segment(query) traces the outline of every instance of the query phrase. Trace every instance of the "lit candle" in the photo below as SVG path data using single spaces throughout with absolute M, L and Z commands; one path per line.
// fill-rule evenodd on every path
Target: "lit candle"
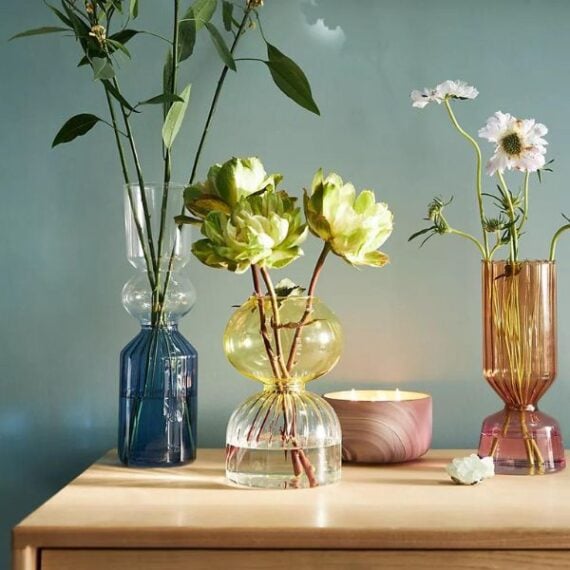
M 335 410 L 341 423 L 343 440 L 343 459 L 350 462 L 371 463 L 392 463 L 409 461 L 421 457 L 430 448 L 432 432 L 432 400 L 430 395 L 424 393 L 404 391 L 397 388 L 393 390 L 351 390 L 325 394 L 324 397 Z

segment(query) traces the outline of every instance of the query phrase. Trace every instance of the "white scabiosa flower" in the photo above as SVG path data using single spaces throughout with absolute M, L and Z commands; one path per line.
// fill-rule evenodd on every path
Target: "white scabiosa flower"
M 542 137 L 547 134 L 548 130 L 545 125 L 538 123 L 533 119 L 519 119 L 509 114 L 498 111 L 488 119 L 486 125 L 479 130 L 479 136 L 495 144 L 495 152 L 487 164 L 487 173 L 492 176 L 497 171 L 502 173 L 506 170 L 514 169 L 525 172 L 535 172 L 545 165 L 545 158 L 547 141 Z
M 428 103 L 433 102 L 440 104 L 447 99 L 453 99 L 466 100 L 476 98 L 479 92 L 476 88 L 467 84 L 466 82 L 458 80 L 454 81 L 448 80 L 439 84 L 433 89 L 414 90 L 411 94 L 412 106 L 418 108 L 424 108 Z
M 471 454 L 470 456 L 462 458 L 454 458 L 451 463 L 446 466 L 446 470 L 454 483 L 462 485 L 473 485 L 478 483 L 485 479 L 490 478 L 494 476 L 494 463 L 492 457 L 479 458 L 476 454 Z

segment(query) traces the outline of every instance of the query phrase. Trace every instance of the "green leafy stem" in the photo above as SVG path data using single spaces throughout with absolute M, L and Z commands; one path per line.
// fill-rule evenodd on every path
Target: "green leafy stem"
M 66 121 L 54 138 L 53 146 L 70 142 L 88 133 L 100 122 L 113 129 L 122 174 L 132 212 L 136 212 L 137 190 L 143 213 L 141 221 L 133 214 L 137 235 L 141 245 L 152 295 L 152 325 L 163 325 L 165 300 L 172 274 L 175 257 L 175 247 L 168 253 L 163 251 L 167 223 L 167 209 L 172 168 L 172 152 L 174 143 L 182 127 L 189 104 L 191 89 L 189 84 L 179 91 L 178 86 L 179 65 L 193 55 L 198 32 L 202 29 L 206 30 L 223 65 L 213 96 L 192 163 L 189 184 L 195 180 L 202 153 L 228 71 L 237 71 L 236 62 L 250 60 L 261 61 L 268 68 L 271 78 L 279 90 L 300 106 L 318 115 L 320 111 L 314 100 L 309 82 L 301 68 L 266 39 L 257 9 L 261 3 L 247 0 L 242 7 L 226 0 L 222 0 L 222 19 L 225 32 L 233 35 L 231 47 L 227 45 L 224 34 L 211 22 L 218 7 L 218 0 L 195 0 L 181 16 L 180 0 L 172 0 L 173 20 L 171 40 L 151 31 L 131 29 L 128 25 L 139 17 L 139 0 L 89 0 L 83 5 L 72 0 L 61 0 L 61 7 L 43 2 L 63 26 L 46 26 L 25 31 L 15 35 L 12 39 L 48 34 L 71 33 L 81 48 L 82 56 L 78 66 L 90 65 L 94 78 L 103 88 L 110 117 L 108 121 L 89 113 L 78 114 Z M 127 44 L 135 37 L 143 34 L 166 41 L 169 46 L 164 67 L 162 92 L 132 105 L 119 85 L 118 76 L 118 56 L 131 57 Z M 132 120 L 145 106 L 162 106 L 164 119 L 162 133 L 164 170 L 163 175 L 164 189 L 162 197 L 157 240 L 153 234 L 150 210 L 145 190 L 143 166 L 137 148 Z M 267 50 L 267 60 L 256 58 L 235 59 L 234 54 L 247 27 L 259 29 Z M 167 270 L 161 282 L 164 255 L 168 255 Z M 116 32 L 110 33 L 118 17 L 121 23 Z M 238 20 L 234 15 L 240 8 L 244 15 Z M 132 184 L 131 170 L 134 166 L 136 184 Z
M 428 206 L 428 216 L 424 219 L 432 224 L 410 235 L 409 241 L 422 237 L 421 247 L 434 235 L 452 234 L 466 239 L 476 247 L 483 260 L 491 261 L 496 252 L 506 245 L 509 249 L 509 260 L 515 264 L 519 258 L 519 242 L 529 216 L 529 172 L 525 173 L 521 190 L 515 194 L 511 191 L 503 174 L 497 172 L 496 194 L 483 192 L 482 175 L 482 153 L 478 143 L 460 124 L 452 108 L 451 102 L 453 97 L 449 96 L 443 102 L 448 116 L 453 126 L 469 143 L 474 149 L 476 158 L 475 187 L 479 217 L 482 233 L 482 241 L 469 233 L 452 227 L 444 215 L 444 209 L 452 200 L 446 202 L 440 197 L 434 198 Z M 561 235 L 570 228 L 570 223 L 559 228 L 552 239 L 550 250 L 550 259 L 554 260 L 557 242 Z M 491 199 L 499 214 L 494 217 L 486 217 L 484 197 Z M 541 183 L 543 172 L 552 172 L 551 164 L 555 161 L 551 160 L 535 173 Z M 489 236 L 494 236 L 495 243 L 490 247 Z

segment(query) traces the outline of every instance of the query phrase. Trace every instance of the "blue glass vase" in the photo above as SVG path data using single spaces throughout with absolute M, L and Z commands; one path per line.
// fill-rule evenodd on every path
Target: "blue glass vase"
M 178 321 L 189 312 L 195 301 L 195 291 L 187 275 L 186 266 L 190 257 L 190 231 L 188 226 L 177 227 L 173 217 L 181 212 L 183 186 L 145 185 L 144 206 L 139 185 L 128 185 L 125 194 L 127 252 L 129 260 L 138 272 L 124 286 L 122 294 L 123 304 L 127 311 L 141 323 L 141 330 L 122 350 L 120 358 L 120 391 L 118 449 L 120 459 L 126 466 L 155 467 L 176 466 L 193 461 L 196 455 L 197 373 L 198 356 L 196 350 L 178 330 Z M 145 257 L 148 253 L 148 234 L 146 221 L 150 221 L 150 232 L 154 245 L 154 251 L 161 253 L 156 268 L 149 278 L 149 266 Z M 160 232 L 160 219 L 164 230 Z

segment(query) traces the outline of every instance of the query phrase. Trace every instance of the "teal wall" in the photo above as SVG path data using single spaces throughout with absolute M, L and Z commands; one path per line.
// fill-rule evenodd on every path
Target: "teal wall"
M 543 257 L 562 210 L 569 213 L 570 143 L 570 3 L 564 0 L 481 0 L 477 2 L 398 0 L 267 0 L 263 10 L 266 32 L 276 45 L 299 61 L 309 76 L 322 113 L 321 119 L 301 110 L 276 91 L 261 64 L 243 63 L 237 76 L 230 74 L 201 167 L 234 155 L 260 155 L 269 170 L 284 172 L 287 189 L 299 193 L 318 166 L 336 170 L 359 187 L 370 186 L 395 212 L 396 231 L 385 247 L 394 262 L 387 269 L 355 271 L 335 258 L 327 265 L 319 293 L 342 318 L 347 336 L 343 360 L 329 376 L 312 387 L 318 392 L 340 387 L 379 386 L 421 389 L 433 393 L 435 410 L 434 447 L 476 447 L 481 419 L 500 404 L 481 378 L 479 261 L 473 246 L 453 238 L 433 239 L 421 252 L 406 237 L 421 226 L 425 205 L 434 194 L 456 195 L 449 217 L 457 227 L 477 232 L 472 180 L 473 152 L 452 130 L 441 107 L 413 110 L 408 99 L 410 90 L 454 78 L 466 79 L 482 91 L 477 101 L 456 106 L 464 126 L 474 133 L 496 109 L 538 119 L 549 127 L 549 157 L 556 157 L 555 173 L 532 191 L 532 212 L 522 250 L 527 257 Z M 0 527 L 2 545 L 0 567 L 7 567 L 9 528 L 116 442 L 118 353 L 138 328 L 119 303 L 122 284 L 132 275 L 124 253 L 121 180 L 110 131 L 101 125 L 77 143 L 50 150 L 51 138 L 69 116 L 83 111 L 104 114 L 104 100 L 85 69 L 76 70 L 77 52 L 71 41 L 53 36 L 8 43 L 6 39 L 20 30 L 49 23 L 51 18 L 40 0 L 3 1 L 0 22 L 0 185 L 2 196 L 0 211 Z M 249 279 L 208 269 L 194 261 L 192 271 L 200 300 L 181 328 L 201 352 L 199 445 L 222 446 L 228 414 L 257 386 L 237 375 L 223 357 L 220 337 L 231 311 L 250 291 Z M 220 66 L 209 40 L 202 37 L 196 58 L 183 74 L 194 82 L 188 120 L 177 144 L 175 178 L 186 180 L 202 120 Z M 570 333 L 570 302 L 565 294 L 570 284 L 570 243 L 560 243 L 560 357 L 559 378 L 542 405 L 562 421 L 570 442 L 570 421 L 566 413 L 570 392 L 570 352 L 566 350 Z M 158 93 L 162 44 L 149 38 L 133 40 L 134 65 L 123 65 L 123 85 L 134 100 Z M 136 130 L 149 177 L 159 178 L 159 112 L 152 112 L 137 120 Z M 169 33 L 165 3 L 141 0 L 143 17 L 137 25 Z M 318 245 L 310 244 L 303 259 L 286 273 L 297 282 L 306 282 Z M 257 56 L 263 48 L 252 33 L 239 50 L 242 56 Z

